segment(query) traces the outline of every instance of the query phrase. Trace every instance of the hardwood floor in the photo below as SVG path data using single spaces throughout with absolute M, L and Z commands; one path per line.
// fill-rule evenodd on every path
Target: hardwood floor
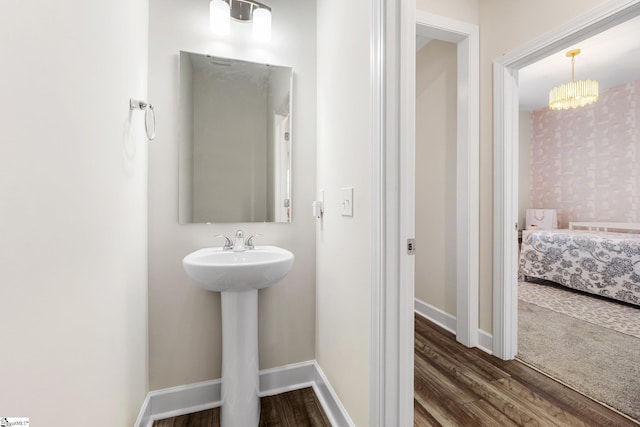
M 416 314 L 415 321 L 415 369 L 414 426 L 614 426 L 636 426 L 640 425 L 566 387 L 517 361 L 503 361 L 476 349 L 469 349 L 456 342 L 454 335 Z
M 261 398 L 261 413 L 259 426 L 264 427 L 268 426 L 289 427 L 330 427 L 331 425 L 311 387 L 303 389 Z M 220 411 L 218 407 L 208 410 L 162 420 L 154 421 L 153 427 L 220 427 Z
M 469 349 L 456 342 L 454 335 L 416 314 L 415 323 L 415 370 L 414 427 L 437 426 L 491 426 L 631 426 L 636 427 L 640 425 L 568 388 L 517 361 L 503 361 L 476 349 Z M 261 399 L 261 413 L 260 426 L 300 427 L 305 426 L 331 426 L 311 387 Z M 219 408 L 153 422 L 153 427 L 219 427 Z

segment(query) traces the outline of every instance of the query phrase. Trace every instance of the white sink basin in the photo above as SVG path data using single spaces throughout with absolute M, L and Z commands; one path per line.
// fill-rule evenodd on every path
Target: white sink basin
M 224 251 L 220 247 L 200 249 L 186 256 L 183 260 L 183 266 L 188 276 L 203 288 L 210 291 L 227 292 L 239 292 L 264 288 L 276 282 L 285 277 L 292 267 L 294 260 L 294 255 L 290 251 L 274 246 L 257 246 L 253 249 L 242 252 Z

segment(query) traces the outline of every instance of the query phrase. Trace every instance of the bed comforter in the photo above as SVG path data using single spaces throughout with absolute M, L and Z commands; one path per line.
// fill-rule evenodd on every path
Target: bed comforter
M 570 288 L 615 299 L 640 306 L 640 236 L 626 233 L 611 233 L 576 230 L 547 230 L 533 232 L 526 237 L 522 243 L 519 265 L 521 275 L 539 278 L 552 281 Z

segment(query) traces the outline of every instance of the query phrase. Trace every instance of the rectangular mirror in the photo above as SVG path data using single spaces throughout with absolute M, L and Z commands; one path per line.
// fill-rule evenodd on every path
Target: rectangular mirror
M 179 223 L 277 222 L 284 223 L 291 222 L 291 132 L 292 68 L 191 53 L 180 51 L 180 148 L 179 187 Z

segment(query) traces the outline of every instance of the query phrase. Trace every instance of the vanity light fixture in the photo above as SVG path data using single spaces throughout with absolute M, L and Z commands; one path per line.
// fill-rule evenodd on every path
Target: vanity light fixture
M 230 5 L 223 0 L 212 0 L 210 3 L 210 25 L 213 32 L 218 35 L 226 35 L 230 34 Z
M 264 4 L 251 0 L 212 0 L 210 3 L 210 23 L 211 29 L 215 34 L 222 35 L 226 35 L 230 34 L 230 26 L 231 18 L 239 22 L 247 23 L 252 22 L 253 38 L 262 42 L 268 42 L 271 38 L 271 8 Z
M 571 58 L 572 72 L 571 81 L 565 84 L 560 85 L 552 89 L 549 94 L 549 108 L 553 110 L 565 110 L 585 106 L 593 103 L 598 100 L 598 82 L 595 80 L 586 80 L 574 81 L 574 71 L 575 57 L 581 52 L 579 48 L 566 52 L 566 56 Z

